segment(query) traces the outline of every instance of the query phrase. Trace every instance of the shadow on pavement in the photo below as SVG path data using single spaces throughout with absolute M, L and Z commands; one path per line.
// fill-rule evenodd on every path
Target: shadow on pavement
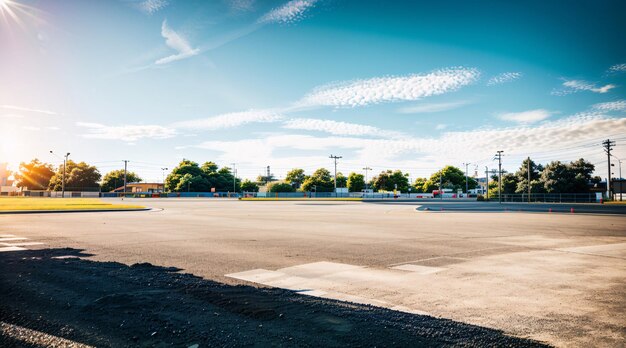
M 539 342 L 507 336 L 500 331 L 427 316 L 409 314 L 370 306 L 310 297 L 286 290 L 227 285 L 187 274 L 179 273 L 180 269 L 154 266 L 145 263 L 129 266 L 114 262 L 100 262 L 64 256 L 84 257 L 91 256 L 76 249 L 45 249 L 0 253 L 0 320 L 3 329 L 0 333 L 0 346 L 49 346 L 50 342 L 37 342 L 37 337 L 24 338 L 4 329 L 9 326 L 42 333 L 84 344 L 101 347 L 140 346 L 233 346 L 249 345 L 326 346 L 542 346 Z

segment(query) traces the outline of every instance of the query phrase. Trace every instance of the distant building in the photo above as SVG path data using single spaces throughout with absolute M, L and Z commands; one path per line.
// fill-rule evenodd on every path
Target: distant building
M 127 186 L 127 192 L 134 193 L 159 193 L 164 192 L 164 183 L 146 183 L 136 182 L 134 183 L 127 183 L 126 188 Z M 124 192 L 124 186 L 120 186 L 111 192 Z
M 7 195 L 11 192 L 17 192 L 18 188 L 13 185 L 14 181 L 12 178 L 12 172 L 8 168 L 8 163 L 0 163 L 0 195 Z

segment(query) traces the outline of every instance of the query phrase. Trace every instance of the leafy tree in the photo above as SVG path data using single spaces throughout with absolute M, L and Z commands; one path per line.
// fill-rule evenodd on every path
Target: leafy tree
M 541 179 L 541 171 L 543 170 L 543 166 L 540 164 L 536 164 L 533 160 L 525 159 L 522 163 L 519 169 L 515 174 L 517 182 L 515 193 L 528 193 L 528 167 L 530 162 L 530 181 L 531 193 L 539 193 L 544 192 L 544 188 Z
M 300 188 L 306 177 L 304 170 L 299 168 L 294 168 L 287 173 L 286 176 L 285 180 L 286 182 L 294 184 L 296 188 Z
M 32 190 L 47 190 L 49 186 L 50 180 L 55 174 L 51 164 L 41 162 L 35 158 L 28 163 L 20 162 L 19 172 L 14 175 L 17 187 Z
M 65 186 L 66 191 L 79 191 L 92 190 L 100 187 L 99 182 L 101 178 L 101 175 L 96 167 L 83 162 L 77 163 L 71 160 L 66 161 Z M 56 191 L 62 191 L 63 166 L 62 164 L 50 180 L 49 189 Z
M 259 187 L 256 183 L 251 181 L 247 179 L 246 179 L 241 182 L 241 190 L 244 192 L 257 192 L 259 191 Z
M 330 173 L 327 169 L 321 168 L 316 170 L 313 174 L 305 179 L 302 185 L 302 189 L 305 191 L 309 191 L 313 190 L 314 185 L 317 192 L 334 192 L 334 182 Z
M 346 177 L 340 172 L 338 172 L 337 175 L 337 187 L 339 188 L 343 188 L 347 187 L 347 177 Z M 334 181 L 333 184 L 334 186 Z
M 101 192 L 109 192 L 114 190 L 124 185 L 124 170 L 113 170 L 108 173 L 104 175 L 101 184 Z M 136 173 L 132 172 L 127 172 L 127 183 L 136 182 L 141 182 L 142 180 Z
M 555 193 L 572 192 L 573 185 L 572 180 L 573 179 L 572 174 L 567 165 L 559 161 L 554 161 L 545 166 L 541 174 L 541 179 L 543 183 L 545 191 L 548 193 Z
M 209 183 L 203 175 L 204 173 L 197 163 L 189 160 L 183 159 L 178 166 L 174 168 L 166 178 L 166 187 L 167 191 L 184 192 L 188 191 L 193 192 L 205 192 L 210 191 Z
M 273 182 L 275 183 L 270 183 L 268 187 L 268 191 L 273 193 L 284 192 L 295 192 L 295 188 L 289 183 L 285 182 Z
M 408 173 L 406 174 L 399 170 L 394 171 L 390 170 L 382 172 L 377 176 L 373 178 L 372 183 L 375 190 L 380 191 L 392 191 L 397 189 L 398 191 L 403 192 L 408 191 L 409 184 Z
M 440 179 L 441 177 L 442 189 L 451 189 L 456 192 L 461 188 L 464 192 L 466 183 L 465 178 L 465 173 L 460 169 L 456 167 L 447 165 L 442 169 L 431 175 L 431 177 L 423 184 L 423 192 L 431 192 L 436 189 L 439 189 Z M 477 181 L 474 178 L 468 177 L 468 189 L 475 189 L 478 185 Z
M 572 185 L 571 192 L 576 193 L 585 193 L 589 192 L 590 184 L 594 182 L 592 175 L 596 167 L 591 163 L 581 158 L 577 160 L 572 162 L 568 166 L 571 172 L 572 180 Z
M 429 179 L 423 178 L 418 178 L 414 181 L 413 186 L 413 188 L 414 192 L 419 193 L 429 192 L 425 189 L 428 188 L 425 186 L 428 180 Z
M 365 185 L 364 175 L 356 173 L 352 172 L 353 173 L 350 173 L 347 179 L 347 187 L 350 193 L 351 192 L 360 192 L 364 189 Z

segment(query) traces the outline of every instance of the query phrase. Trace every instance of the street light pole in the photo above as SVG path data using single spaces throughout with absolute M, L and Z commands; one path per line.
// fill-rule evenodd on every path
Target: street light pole
M 165 168 L 161 168 L 162 172 L 162 179 L 163 189 L 163 193 L 165 193 L 165 181 L 164 183 L 165 177 L 165 171 L 169 170 L 168 169 L 166 166 Z
M 367 166 L 366 167 L 362 169 L 365 171 L 365 187 L 367 191 L 368 188 L 368 171 L 372 170 L 373 169 Z
M 64 198 L 65 188 L 65 187 L 66 167 L 68 158 L 70 154 L 69 152 L 65 155 L 63 156 L 64 160 L 63 164 L 62 183 L 62 198 Z M 50 153 L 60 158 L 62 158 L 61 157 L 57 155 L 51 150 L 50 149 Z
M 501 205 L 502 201 L 502 169 L 501 167 L 502 163 L 501 161 L 503 150 L 498 150 L 496 156 L 498 160 L 498 179 L 498 190 L 499 202 Z
M 614 157 L 618 162 L 619 173 L 620 185 L 620 201 L 622 201 L 622 191 L 621 193 L 622 185 L 622 181 L 621 183 L 622 177 L 621 166 L 622 160 L 617 157 L 613 155 L 610 156 Z
M 334 181 L 335 195 L 337 194 L 337 190 L 336 192 L 337 186 L 337 159 L 341 159 L 343 157 L 341 156 L 335 156 L 331 154 L 329 157 L 329 158 L 334 159 Z
M 235 169 L 236 163 L 231 163 L 233 167 L 233 193 L 237 192 L 236 191 L 236 167 Z
M 465 174 L 466 188 L 465 192 L 467 195 L 468 191 L 468 167 L 470 163 L 463 163 L 465 167 Z

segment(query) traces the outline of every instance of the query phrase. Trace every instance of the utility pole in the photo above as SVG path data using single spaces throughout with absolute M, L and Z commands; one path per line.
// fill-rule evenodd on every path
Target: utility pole
M 336 188 L 337 190 L 337 159 L 341 159 L 343 157 L 341 156 L 335 156 L 331 154 L 329 157 L 329 158 L 334 159 L 334 182 L 335 194 L 337 193 Z
M 498 173 L 499 177 L 498 184 L 498 190 L 499 202 L 501 205 L 502 201 L 502 192 L 501 194 L 502 187 L 502 170 L 501 166 L 502 162 L 501 161 L 503 150 L 498 150 L 496 156 L 498 159 L 499 164 L 498 165 Z
M 165 177 L 165 171 L 169 170 L 168 169 L 166 166 L 165 168 L 161 168 L 162 172 L 162 180 L 163 188 L 163 192 L 165 192 L 165 181 L 164 183 Z
M 368 171 L 372 170 L 373 169 L 367 166 L 366 167 L 362 169 L 365 171 L 365 188 L 368 189 Z
M 622 180 L 623 180 L 622 176 L 621 167 L 622 160 L 613 155 L 610 156 L 613 156 L 618 162 L 619 168 L 619 172 L 620 190 L 620 201 L 622 201 L 622 192 L 623 184 Z
M 613 199 L 613 196 L 611 184 L 611 159 L 610 161 L 612 147 L 615 146 L 615 141 L 612 141 L 608 139 L 601 144 L 604 146 L 604 149 L 607 154 L 608 166 L 608 172 L 607 187 L 609 199 Z
M 488 201 L 489 197 L 488 189 L 489 183 L 489 173 L 488 166 L 485 166 L 486 182 L 486 198 Z
M 527 160 L 527 164 L 528 180 L 528 184 L 527 182 L 528 188 L 528 203 L 532 202 L 531 201 L 531 172 L 530 157 L 528 157 Z
M 233 167 L 233 193 L 237 192 L 236 191 L 236 167 L 235 169 L 236 163 L 231 163 Z
M 468 167 L 470 163 L 463 163 L 463 164 L 465 167 L 465 174 L 466 188 L 465 192 L 467 195 L 468 191 Z
M 62 198 L 64 198 L 65 191 L 66 173 L 66 167 L 69 155 L 70 155 L 69 151 L 66 155 L 63 156 L 64 161 L 63 162 L 62 184 Z M 62 158 L 56 154 L 51 150 L 49 152 L 54 155 L 60 158 Z
M 266 184 L 266 186 L 269 185 L 270 179 L 270 167 L 268 164 L 267 169 Z
M 127 190 L 127 166 L 128 160 L 123 160 L 124 162 L 124 196 Z

